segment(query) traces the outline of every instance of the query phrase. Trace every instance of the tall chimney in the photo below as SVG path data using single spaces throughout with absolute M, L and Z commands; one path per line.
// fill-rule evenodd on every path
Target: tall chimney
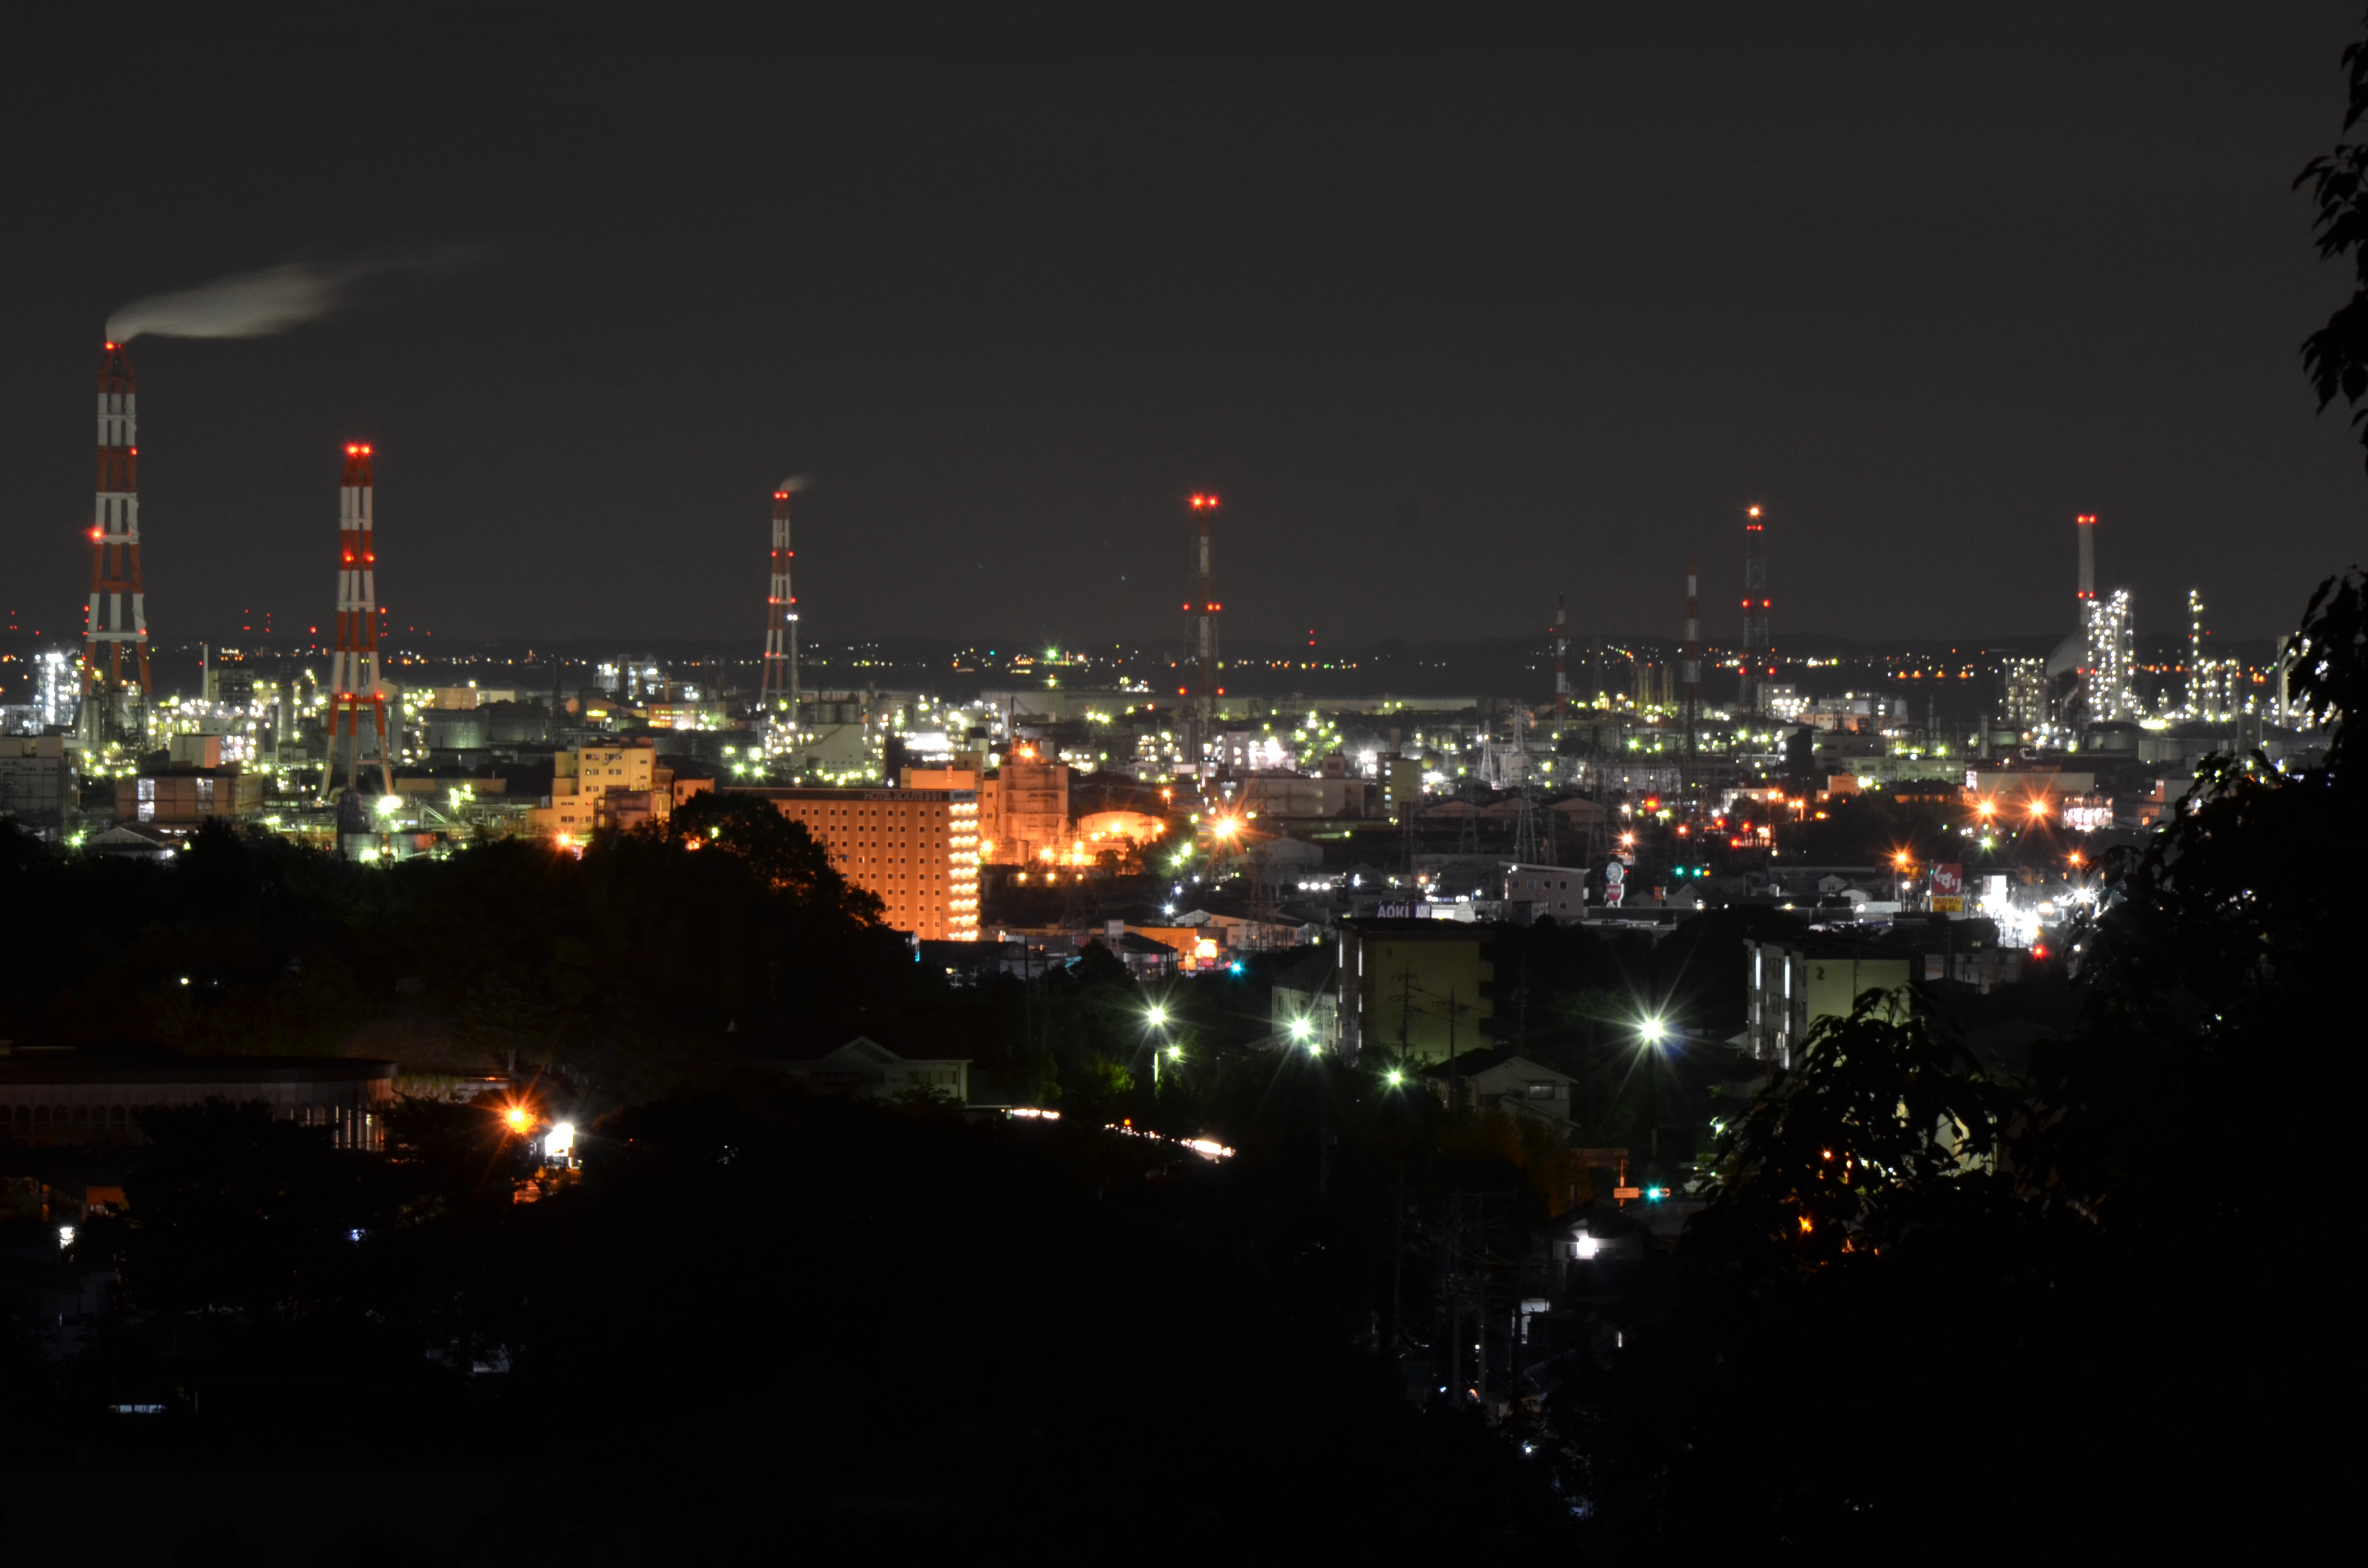
M 1558 592 L 1554 630 L 1555 667 L 1555 712 L 1558 728 L 1568 718 L 1571 707 L 1571 692 L 1567 672 L 1567 630 L 1566 596 Z
M 799 719 L 798 615 L 791 577 L 792 562 L 791 501 L 793 487 L 787 480 L 773 494 L 771 574 L 768 608 L 767 629 L 760 683 L 759 710 L 768 723 L 775 719 L 777 704 L 786 711 L 788 725 L 794 733 Z
M 334 778 L 340 737 L 347 742 L 347 785 L 349 793 L 357 788 L 361 754 L 361 720 L 368 712 L 376 739 L 382 795 L 394 793 L 386 739 L 385 699 L 379 664 L 379 620 L 374 581 L 374 485 L 371 446 L 352 443 L 347 448 L 340 492 L 340 558 L 324 778 Z
M 1191 699 L 1194 718 L 1186 727 L 1188 761 L 1196 773 L 1205 778 L 1206 749 L 1213 741 L 1216 698 L 1224 694 L 1217 683 L 1218 646 L 1214 618 L 1222 607 L 1213 597 L 1212 524 L 1220 501 L 1216 494 L 1196 493 L 1189 498 L 1194 525 L 1193 599 L 1184 606 L 1187 617 L 1186 661 L 1196 668 Z
M 137 481 L 136 380 L 123 347 L 107 342 L 97 383 L 97 479 L 94 523 L 88 531 L 94 549 L 91 585 L 86 611 L 81 730 L 94 746 L 120 739 L 138 746 L 144 738 L 152 685 L 142 566 Z M 136 676 L 127 680 L 123 658 L 126 643 L 136 652 Z
M 1762 684 L 1774 675 L 1762 507 L 1754 505 L 1748 509 L 1745 529 L 1740 702 L 1745 713 L 1755 712 L 1762 706 Z

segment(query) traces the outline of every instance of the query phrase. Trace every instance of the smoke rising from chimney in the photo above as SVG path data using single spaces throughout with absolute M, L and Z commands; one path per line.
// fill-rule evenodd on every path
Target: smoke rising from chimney
M 108 318 L 106 330 L 109 340 L 122 343 L 142 335 L 192 338 L 248 338 L 278 335 L 329 315 L 351 304 L 369 284 L 450 270 L 472 261 L 476 253 L 462 247 L 426 254 L 338 262 L 296 262 L 212 280 L 189 289 L 140 299 L 121 307 Z
M 776 488 L 779 492 L 788 493 L 801 491 L 809 485 L 810 480 L 805 475 L 791 475 L 782 480 Z

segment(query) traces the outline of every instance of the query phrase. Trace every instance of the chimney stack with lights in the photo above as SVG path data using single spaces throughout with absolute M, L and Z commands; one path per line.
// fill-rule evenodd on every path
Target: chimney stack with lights
M 2095 515 L 2083 514 L 2075 517 L 2078 545 L 2078 576 L 2077 597 L 2080 604 L 2082 622 L 2084 630 L 2096 598 L 2094 577 L 2094 531 L 2097 519 Z
M 1216 494 L 1195 493 L 1189 501 L 1194 525 L 1193 568 L 1194 597 L 1184 606 L 1187 619 L 1185 662 L 1193 667 L 1190 718 L 1185 728 L 1187 764 L 1198 777 L 1208 777 L 1208 748 L 1213 744 L 1217 698 L 1224 694 L 1218 683 L 1218 645 L 1214 617 L 1223 608 L 1213 597 L 1212 520 L 1221 502 Z
M 349 794 L 357 788 L 362 751 L 361 722 L 367 711 L 375 735 L 382 796 L 394 793 L 386 738 L 385 699 L 379 665 L 379 620 L 374 585 L 374 486 L 371 447 L 365 444 L 348 444 L 340 493 L 340 552 L 336 632 L 330 687 L 325 778 L 334 779 L 340 737 L 347 741 L 347 786 Z
M 1554 631 L 1555 665 L 1555 713 L 1557 736 L 1569 716 L 1571 706 L 1571 693 L 1567 673 L 1567 630 L 1566 596 L 1558 593 Z
M 791 497 L 799 485 L 795 480 L 784 480 L 773 494 L 771 576 L 758 710 L 768 723 L 785 713 L 789 731 L 797 731 L 800 691 L 798 659 L 798 614 L 792 587 Z
M 1762 507 L 1754 505 L 1748 509 L 1745 528 L 1740 701 L 1745 713 L 1758 712 L 1763 702 L 1763 683 L 1774 675 Z
M 81 729 L 85 742 L 96 747 L 119 740 L 138 746 L 143 742 L 152 685 L 141 556 L 137 483 L 136 380 L 121 345 L 107 342 L 98 380 L 96 517 L 88 532 L 94 550 L 91 587 L 86 610 Z M 128 643 L 136 654 L 136 674 L 127 677 L 122 658 Z

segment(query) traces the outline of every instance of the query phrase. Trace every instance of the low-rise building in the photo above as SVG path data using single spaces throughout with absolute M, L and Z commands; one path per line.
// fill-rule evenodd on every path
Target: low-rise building
M 209 821 L 234 821 L 259 815 L 263 806 L 266 778 L 261 773 L 249 774 L 234 765 L 216 767 L 176 767 L 117 784 L 116 819 L 173 832 L 188 832 Z
M 1543 917 L 1551 917 L 1561 923 L 1586 918 L 1586 873 L 1584 868 L 1514 863 L 1504 867 L 1501 895 L 1507 907 L 1508 917 L 1524 925 Z
M 1459 1054 L 1452 1062 L 1438 1062 L 1423 1069 L 1422 1076 L 1435 1096 L 1451 1108 L 1475 1112 L 1492 1108 L 1543 1122 L 1566 1136 L 1571 1128 L 1572 1092 L 1576 1079 L 1507 1050 L 1474 1050 Z
M 1323 946 L 1273 979 L 1269 994 L 1270 1025 L 1274 1040 L 1327 1052 L 1337 1049 L 1339 1037 L 1339 1009 L 1337 994 L 1338 973 L 1338 948 Z
M 963 1106 L 970 1100 L 970 1058 L 905 1058 L 860 1034 L 817 1060 L 779 1062 L 778 1068 L 809 1090 L 868 1099 L 893 1099 L 920 1093 Z
M 554 753 L 552 792 L 529 817 L 530 831 L 575 839 L 604 828 L 628 829 L 669 819 L 674 800 L 672 770 L 659 765 L 655 746 L 644 742 L 577 746 Z
M 1337 986 L 1338 1036 L 1342 1051 L 1353 1057 L 1368 1048 L 1402 1053 L 1413 1062 L 1438 1061 L 1460 1052 L 1483 1038 L 1482 1025 L 1493 1016 L 1487 928 L 1476 924 L 1436 919 L 1359 917 L 1339 922 L 1339 973 Z
M 1891 991 L 1903 988 L 1922 975 L 1921 954 L 1825 936 L 1746 941 L 1748 1041 L 1754 1059 L 1775 1067 L 1791 1067 L 1808 1032 L 1824 1019 L 1850 1016 L 1859 996 L 1869 990 Z
M 0 735 L 0 818 L 12 820 L 21 828 L 53 839 L 75 815 L 77 804 L 77 772 L 62 735 Z
M 386 1110 L 393 1102 L 396 1062 L 334 1057 L 192 1056 L 154 1046 L 134 1044 L 54 1048 L 0 1047 L 0 1128 L 19 1145 L 144 1142 L 140 1119 L 146 1110 L 199 1107 L 211 1099 L 266 1105 L 275 1118 L 327 1129 L 336 1147 L 377 1151 L 384 1149 Z

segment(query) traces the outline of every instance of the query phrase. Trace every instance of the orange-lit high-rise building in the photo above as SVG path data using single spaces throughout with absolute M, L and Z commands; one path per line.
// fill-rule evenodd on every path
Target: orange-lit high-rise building
M 849 882 L 882 898 L 887 926 L 926 939 L 975 940 L 978 933 L 978 794 L 971 790 L 746 787 L 728 791 L 766 800 L 792 821 L 801 822 L 829 854 L 832 864 Z

